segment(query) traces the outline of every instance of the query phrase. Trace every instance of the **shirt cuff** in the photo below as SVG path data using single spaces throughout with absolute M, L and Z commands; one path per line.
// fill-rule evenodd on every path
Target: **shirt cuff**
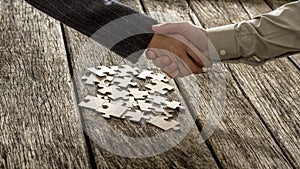
M 237 50 L 237 44 L 235 36 L 235 24 L 230 24 L 232 25 L 227 25 L 213 28 L 207 29 L 207 34 L 209 39 L 215 48 L 217 52 L 219 55 L 221 61 L 232 60 L 236 59 L 240 57 Z

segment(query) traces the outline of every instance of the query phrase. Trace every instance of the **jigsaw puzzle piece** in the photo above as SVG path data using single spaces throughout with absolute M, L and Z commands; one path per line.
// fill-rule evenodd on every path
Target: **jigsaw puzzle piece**
M 142 91 L 138 89 L 140 88 L 129 88 L 130 94 L 131 95 L 136 99 L 138 100 L 143 99 L 144 99 L 149 95 L 148 91 Z
M 172 115 L 174 114 L 170 114 L 174 112 L 174 111 L 165 110 L 163 113 L 163 114 L 166 118 L 164 119 L 168 119 L 174 116 Z
M 175 109 L 180 108 L 184 109 L 184 107 L 182 107 L 180 102 L 174 101 L 167 101 L 166 106 L 168 108 Z
M 148 84 L 144 86 L 149 89 L 150 89 L 150 93 L 156 93 L 163 94 L 163 95 L 174 89 L 174 87 L 167 84 L 163 82 L 157 81 L 155 81 L 155 84 Z
M 144 100 L 137 100 L 137 104 L 134 104 L 134 106 L 138 106 L 140 109 L 140 110 L 149 112 L 153 110 L 153 106 L 152 108 L 153 104 L 152 103 L 148 103 Z
M 94 84 L 100 81 L 100 78 L 94 74 L 91 73 L 89 76 L 83 76 L 81 80 L 84 82 L 86 83 L 84 84 L 91 85 L 96 85 Z
M 152 75 L 153 71 L 145 70 L 144 70 L 136 77 L 144 80 L 148 77 L 150 78 L 153 74 Z
M 166 83 L 170 81 L 166 78 L 166 75 L 159 73 L 156 74 L 151 76 L 152 79 L 150 80 L 154 83 L 156 81 L 161 81 Z
M 108 75 L 115 75 L 117 72 L 116 71 L 105 66 L 100 66 L 96 68 L 93 67 L 89 68 L 86 69 L 89 71 L 100 77 L 104 77 Z
M 85 84 L 89 85 L 93 85 L 98 84 L 108 86 L 110 82 L 111 81 L 113 80 L 113 76 L 110 76 L 100 77 L 92 73 L 87 77 L 88 76 L 83 76 L 82 79 L 83 82 L 84 80 Z
M 152 104 L 152 107 L 150 109 L 154 111 L 153 113 L 158 114 L 164 113 L 165 111 L 163 107 L 161 105 L 157 104 Z
M 131 66 L 127 65 L 121 65 L 117 71 L 118 72 L 117 75 L 119 77 L 132 77 L 133 75 L 135 76 L 139 74 L 139 72 L 138 68 L 132 68 Z
M 102 106 L 105 103 L 109 102 L 109 100 L 107 100 L 98 95 L 96 96 L 98 97 L 91 96 L 89 95 L 85 97 L 84 100 L 85 101 L 82 101 L 79 105 L 79 106 L 95 110 Z
M 132 78 L 130 77 L 122 77 L 124 78 L 120 77 L 116 77 L 112 82 L 111 84 L 116 84 L 120 87 L 124 88 L 128 88 L 129 85 L 133 86 L 137 86 L 137 83 L 136 82 L 132 82 Z
M 109 68 L 110 67 L 103 66 L 99 66 L 97 67 L 98 71 L 99 71 L 109 75 L 113 75 L 117 74 L 118 67 L 117 66 L 113 66 Z
M 111 118 L 111 116 L 119 118 L 121 118 L 123 114 L 127 111 L 128 108 L 122 105 L 124 104 L 121 103 L 104 103 L 102 107 L 103 108 L 99 108 L 95 110 L 100 113 L 101 113 L 103 117 L 107 118 Z
M 134 108 L 134 105 L 138 104 L 137 103 L 134 98 L 135 97 L 130 96 L 126 98 L 128 99 L 126 100 L 122 99 L 118 99 L 114 100 L 114 102 L 119 103 L 123 103 L 124 105 L 125 106 L 129 108 Z
M 164 104 L 164 105 L 168 103 L 167 99 L 164 97 L 157 95 L 149 95 L 147 98 L 147 100 L 153 102 L 151 103 L 160 104 L 158 105 L 163 104 Z
M 126 113 L 121 117 L 125 117 L 129 119 L 130 121 L 139 122 L 143 119 L 150 120 L 151 116 L 146 116 L 144 115 L 145 113 L 139 110 L 131 111 L 133 110 L 127 110 Z
M 128 100 L 128 97 L 130 93 L 129 92 L 125 90 L 121 90 L 118 86 L 114 85 L 109 86 L 97 85 L 102 89 L 98 89 L 98 92 L 104 95 L 106 95 L 110 98 L 114 100 L 118 99 L 122 98 L 120 99 Z
M 158 127 L 166 131 L 167 130 L 171 129 L 178 130 L 180 129 L 179 125 L 180 123 L 174 120 L 168 121 L 164 119 L 167 118 L 162 115 L 159 116 L 156 116 L 151 118 L 148 122 L 149 123 Z
M 158 81 L 169 82 L 169 81 L 164 74 L 159 73 L 155 74 L 154 75 L 153 71 L 145 70 L 143 70 L 137 77 L 144 80 L 147 78 L 151 78 L 152 83 L 153 82 Z
M 139 74 L 139 69 L 137 67 L 133 68 L 131 66 L 127 65 L 122 65 L 120 66 L 122 70 L 123 69 L 127 71 L 127 73 L 129 73 L 135 76 Z

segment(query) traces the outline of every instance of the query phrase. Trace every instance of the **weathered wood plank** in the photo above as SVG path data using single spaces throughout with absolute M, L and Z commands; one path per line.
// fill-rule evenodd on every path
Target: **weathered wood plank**
M 299 86 L 296 84 L 299 83 L 299 72 L 288 59 L 285 58 L 268 63 L 260 67 L 253 67 L 241 65 L 230 65 L 228 66 L 237 80 L 240 86 L 255 108 L 259 115 L 263 120 L 269 130 L 271 131 L 272 135 L 283 150 L 285 155 L 287 154 L 289 161 L 295 166 L 299 167 L 299 107 Z M 243 7 L 238 7 L 230 10 L 223 10 L 225 11 L 222 16 L 225 18 L 230 18 L 231 22 L 225 20 L 223 21 L 219 19 L 212 19 L 214 11 L 202 11 L 206 13 L 210 12 L 212 15 L 210 18 L 204 17 L 202 13 L 198 13 L 198 17 L 204 22 L 210 22 L 214 26 L 222 25 L 239 22 L 242 20 L 248 20 L 249 18 L 240 9 Z M 263 1 L 254 0 L 256 1 L 247 1 L 241 0 L 242 3 L 250 16 L 252 17 L 261 13 L 271 11 Z M 219 9 L 226 8 L 233 3 L 237 3 L 237 1 L 226 1 L 222 2 L 210 1 L 215 6 L 222 6 L 218 3 L 227 3 Z M 196 6 L 205 5 L 193 0 L 193 4 Z
M 247 92 L 247 97 L 254 99 L 253 103 L 256 108 L 261 114 L 261 115 L 276 139 L 296 168 L 300 168 L 300 148 L 299 144 L 300 140 L 300 135 L 299 131 L 300 125 L 299 118 L 300 120 L 300 87 L 298 84 L 300 81 L 299 71 L 295 68 L 293 64 L 286 59 L 281 59 L 256 68 L 248 69 L 246 73 L 236 69 L 237 76 L 243 89 L 251 92 Z M 250 15 L 252 17 L 260 14 L 267 10 L 268 11 L 272 10 L 263 1 L 257 0 L 256 4 L 248 5 L 249 1 L 242 0 L 242 3 Z M 261 11 L 253 11 L 252 9 L 263 5 L 265 10 Z M 250 83 L 244 83 L 245 79 L 241 77 L 251 78 Z M 259 98 L 257 102 L 255 99 Z M 259 76 L 255 75 L 259 74 Z
M 233 77 L 227 69 L 225 73 L 227 80 L 227 98 L 225 108 L 224 116 L 219 128 L 211 138 L 209 142 L 212 146 L 223 167 L 226 168 L 271 168 L 275 167 L 284 168 L 292 168 L 276 143 L 255 112 L 255 110 L 239 88 Z M 192 106 L 194 113 L 199 116 L 199 122 L 203 125 L 206 113 L 210 106 L 207 101 L 209 98 L 211 90 L 206 82 L 210 80 L 204 76 L 201 75 L 196 77 L 191 76 L 187 78 L 176 80 Z M 226 17 L 226 12 L 242 8 L 238 2 L 228 1 L 218 1 L 218 4 L 210 1 L 190 1 L 195 10 L 198 17 L 208 19 L 200 23 L 213 26 L 218 20 L 227 23 L 231 21 L 230 17 Z M 162 15 L 155 16 L 161 21 L 165 21 L 169 19 L 169 15 L 176 15 L 189 21 L 188 13 L 189 9 L 187 8 L 183 10 L 184 5 L 184 1 L 175 1 L 178 3 L 171 3 L 171 1 L 157 1 L 143 0 L 146 9 L 151 12 L 159 11 Z M 239 12 L 239 15 L 248 17 L 247 13 L 243 13 Z M 180 3 L 180 7 L 176 5 Z
M 275 9 L 287 3 L 292 2 L 297 0 L 263 0 L 269 5 L 271 5 L 269 6 L 273 9 Z
M 65 49 L 62 37 L 60 24 L 39 12 L 31 7 L 23 1 L 15 0 L 5 0 L 0 2 L 0 94 L 0 168 L 67 168 L 90 168 L 89 158 L 83 133 L 78 115 L 74 108 L 73 88 L 71 82 Z
M 139 150 L 143 150 L 145 154 L 152 152 L 152 147 L 141 147 L 137 146 L 135 151 L 130 148 L 135 146 L 129 139 L 122 139 L 115 137 L 109 140 L 107 135 L 111 126 L 117 133 L 122 133 L 128 136 L 136 137 L 146 140 L 146 137 L 158 135 L 162 133 L 158 128 L 145 124 L 137 124 L 127 121 L 129 120 L 112 119 L 108 120 L 108 125 L 106 122 L 101 116 L 97 115 L 90 111 L 84 109 L 82 110 L 84 122 L 87 127 L 87 132 L 91 138 L 93 149 L 95 156 L 96 164 L 98 168 L 166 168 L 170 167 L 175 168 L 184 168 L 188 167 L 195 168 L 219 168 L 205 144 L 199 144 L 197 141 L 200 135 L 196 126 L 193 126 L 190 133 L 176 146 L 165 153 L 157 155 L 153 157 L 143 158 L 135 158 L 124 157 L 124 153 L 129 155 L 133 153 L 137 156 L 142 156 Z M 73 30 L 66 28 L 75 80 L 77 85 L 78 95 L 81 100 L 89 93 L 93 93 L 95 89 L 89 90 L 81 81 L 81 77 L 87 73 L 86 68 L 94 66 L 104 65 L 108 66 L 128 63 L 98 44 L 81 35 Z M 115 148 L 123 152 L 122 156 L 117 155 L 113 152 L 105 149 L 98 140 L 109 143 L 109 148 Z M 144 58 L 136 66 L 143 68 L 151 68 L 153 65 Z M 126 3 L 135 8 L 141 10 L 142 8 L 138 0 L 134 1 L 127 1 Z M 178 132 L 171 131 L 173 136 L 177 136 Z M 127 144 L 127 147 L 122 147 L 123 143 Z M 173 93 L 175 97 L 179 93 Z M 186 114 L 186 117 L 190 117 L 190 114 Z M 121 145 L 115 144 L 119 141 Z M 106 163 L 102 163 L 104 159 Z

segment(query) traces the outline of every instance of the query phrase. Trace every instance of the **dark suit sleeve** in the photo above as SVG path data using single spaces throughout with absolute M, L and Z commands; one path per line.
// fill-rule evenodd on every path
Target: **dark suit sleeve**
M 153 37 L 153 33 L 151 30 L 151 26 L 157 23 L 157 21 L 147 16 L 136 11 L 125 5 L 113 0 L 25 0 L 33 6 L 63 23 L 68 26 L 90 37 L 113 51 L 123 57 L 135 62 L 147 47 Z M 135 55 L 131 54 L 135 53 Z

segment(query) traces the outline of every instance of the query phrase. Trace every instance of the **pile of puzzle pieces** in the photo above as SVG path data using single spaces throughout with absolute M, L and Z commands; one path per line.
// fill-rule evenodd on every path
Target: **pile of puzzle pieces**
M 134 68 L 128 65 L 122 65 L 120 66 L 113 66 L 109 67 L 103 66 L 88 68 L 89 74 L 90 75 L 82 77 L 83 82 L 87 85 L 96 85 L 97 89 L 97 96 L 86 96 L 79 106 L 91 109 L 101 114 L 103 117 L 108 118 L 114 117 L 123 119 L 127 117 L 130 121 L 139 122 L 146 122 L 156 126 L 164 130 L 172 129 L 176 130 L 180 130 L 179 122 L 171 119 L 176 109 L 183 109 L 180 102 L 168 100 L 167 97 L 168 92 L 175 89 L 169 84 L 169 80 L 165 75 L 148 70 L 144 70 L 140 72 L 138 68 Z M 151 83 L 145 85 L 145 89 L 143 90 L 139 88 L 137 83 L 132 80 L 134 79 L 144 81 L 148 78 Z

